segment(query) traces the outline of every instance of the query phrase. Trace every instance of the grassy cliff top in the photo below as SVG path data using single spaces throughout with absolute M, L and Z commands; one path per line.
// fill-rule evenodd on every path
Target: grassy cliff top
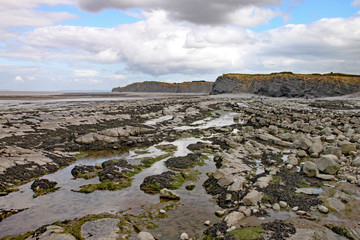
M 310 74 L 295 74 L 291 72 L 279 72 L 281 73 L 261 74 L 241 74 L 231 73 L 222 75 L 221 77 L 236 78 L 243 81 L 264 80 L 270 80 L 279 77 L 285 79 L 283 80 L 290 79 L 297 79 L 301 80 L 314 82 L 318 81 L 325 82 L 344 83 L 351 84 L 360 84 L 360 75 L 354 75 L 338 73 L 316 74 L 318 73 Z

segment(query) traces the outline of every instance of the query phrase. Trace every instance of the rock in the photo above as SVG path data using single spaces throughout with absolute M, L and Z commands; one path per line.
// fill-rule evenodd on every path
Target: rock
M 82 165 L 78 165 L 76 166 L 71 170 L 71 174 L 76 178 L 80 176 L 81 175 L 88 173 L 95 172 L 95 168 L 94 166 Z
M 325 141 L 329 143 L 333 143 L 334 142 L 336 138 L 335 135 L 328 135 L 330 136 L 326 136 Z
M 324 174 L 317 174 L 316 177 L 323 180 L 327 181 L 331 181 L 336 179 L 334 175 Z
M 339 199 L 335 198 L 329 198 L 327 199 L 328 205 L 328 207 L 337 211 L 338 212 L 343 212 L 346 208 L 345 204 Z
M 232 226 L 226 230 L 226 232 L 230 232 L 236 230 L 236 227 L 234 226 Z
M 347 181 L 351 183 L 353 183 L 358 179 L 356 177 L 351 175 L 347 175 L 346 178 Z
M 256 206 L 261 200 L 262 199 L 264 194 L 261 192 L 256 191 L 258 190 L 253 190 L 247 194 L 242 200 L 242 202 L 246 205 L 252 205 Z
M 187 185 L 186 184 L 185 188 L 190 191 L 194 189 L 196 187 L 195 184 L 192 183 Z
M 302 215 L 301 216 L 306 214 L 306 212 L 301 210 L 300 210 L 296 211 L 297 216 L 298 215 Z
M 187 156 L 176 157 L 170 158 L 167 160 L 166 160 L 165 164 L 167 167 L 174 168 L 183 169 L 192 167 L 199 161 L 199 157 L 202 155 L 200 154 L 189 153 Z
M 46 189 L 50 189 L 54 188 L 57 184 L 57 182 L 51 181 L 47 179 L 37 179 L 32 183 L 31 188 L 34 191 L 41 191 Z
M 273 135 L 277 135 L 278 134 L 278 130 L 277 126 L 272 125 L 271 124 L 268 128 L 269 133 Z
M 86 239 L 93 240 L 101 239 L 114 240 L 118 239 L 119 236 L 118 231 L 119 233 L 119 228 L 118 224 L 120 223 L 120 219 L 110 218 L 104 218 L 98 220 L 86 222 L 81 228 L 81 236 Z
M 270 181 L 274 178 L 273 177 L 272 175 L 268 175 L 263 177 L 258 178 L 257 182 L 254 184 L 260 188 L 265 188 L 269 185 Z
M 289 206 L 288 205 L 285 201 L 279 201 L 279 204 L 281 208 L 285 208 Z
M 276 203 L 272 205 L 272 209 L 278 211 L 281 209 L 279 203 Z
M 226 211 L 222 210 L 219 210 L 215 212 L 215 215 L 219 217 L 221 217 L 225 215 Z
M 206 226 L 210 226 L 211 224 L 212 223 L 208 220 L 204 222 L 205 227 Z
M 294 166 L 298 165 L 298 159 L 294 156 L 289 156 L 286 162 L 291 165 Z
M 75 142 L 82 144 L 88 144 L 92 143 L 96 141 L 94 137 L 94 133 L 90 133 L 88 134 L 87 134 L 76 139 L 75 138 Z
M 319 195 L 320 193 L 321 192 L 317 192 L 313 189 L 315 188 L 299 188 L 294 192 L 299 193 L 310 195 Z
M 302 171 L 309 177 L 315 177 L 319 172 L 319 171 L 316 164 L 312 162 L 305 162 L 302 167 Z
M 160 190 L 160 198 L 172 200 L 180 200 L 180 196 L 173 191 L 165 188 Z
M 321 133 L 327 136 L 328 136 L 333 133 L 332 132 L 331 128 L 327 127 L 323 128 L 325 129 L 322 129 Z
M 306 151 L 302 150 L 298 150 L 297 152 L 297 156 L 302 158 L 307 156 L 307 155 Z
M 342 153 L 341 148 L 337 147 L 329 147 L 325 149 L 324 152 L 325 155 L 331 154 L 337 156 L 339 158 L 341 157 Z
M 328 213 L 329 211 L 330 210 L 326 207 L 322 205 L 320 205 L 319 204 L 318 209 L 321 213 Z
M 167 212 L 163 209 L 161 209 L 158 211 L 162 214 L 165 214 Z
M 347 141 L 343 141 L 339 143 L 339 147 L 341 148 L 343 154 L 345 154 L 345 155 L 351 152 L 352 151 L 356 151 L 357 149 L 356 150 L 356 145 L 355 143 L 351 143 Z
M 319 159 L 316 163 L 318 170 L 325 173 L 330 174 L 336 174 L 340 167 L 337 163 L 336 161 L 338 160 L 337 156 L 329 154 L 330 155 L 325 155 Z
M 360 156 L 357 157 L 352 161 L 351 165 L 355 167 L 360 167 Z
M 96 169 L 102 169 L 102 164 L 100 163 L 96 163 L 95 166 Z
M 187 233 L 182 233 L 180 237 L 181 240 L 188 240 L 189 238 L 189 237 Z
M 296 211 L 294 212 L 298 211 L 299 208 L 300 207 L 296 206 L 292 208 L 292 211 Z
M 297 148 L 299 148 L 303 150 L 308 150 L 313 144 L 309 139 L 305 138 L 300 138 L 302 139 L 299 139 L 297 146 L 296 144 Z
M 321 142 L 315 142 L 309 149 L 309 153 L 312 154 L 316 154 L 316 155 L 320 154 L 323 150 L 323 146 L 322 146 Z
M 40 233 L 35 235 L 35 234 L 25 239 L 28 240 L 75 240 L 77 239 L 73 236 L 69 234 L 65 233 L 65 231 L 62 227 L 54 225 L 51 225 L 44 228 L 41 228 L 41 229 Z
M 147 232 L 140 232 L 137 236 L 136 240 L 155 240 L 155 239 L 152 235 L 151 233 Z
M 227 224 L 227 226 L 235 226 L 241 223 L 239 222 L 246 217 L 245 216 L 243 213 L 242 213 L 235 211 L 233 212 L 232 212 L 228 215 L 226 216 L 224 220 Z
M 152 193 L 156 193 L 165 188 L 169 189 L 173 189 L 177 187 L 179 188 L 178 183 L 185 180 L 182 177 L 179 173 L 175 173 L 171 171 L 168 171 L 161 174 L 145 177 L 142 184 L 140 185 L 140 189 L 146 192 Z

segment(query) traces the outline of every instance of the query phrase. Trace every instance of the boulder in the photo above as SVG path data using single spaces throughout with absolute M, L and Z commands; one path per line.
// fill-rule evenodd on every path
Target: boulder
M 320 171 L 327 174 L 336 174 L 340 167 L 337 163 L 336 161 L 338 160 L 337 156 L 329 154 L 330 155 L 325 155 L 319 159 L 316 163 L 317 167 L 319 170 Z
M 226 216 L 224 220 L 227 224 L 228 227 L 232 226 L 239 225 L 241 221 L 241 220 L 245 218 L 245 215 L 242 213 L 235 211 L 233 212 L 232 212 L 228 215 Z
M 161 190 L 160 191 L 160 198 L 172 200 L 180 200 L 180 196 L 173 191 L 165 188 Z
M 251 190 L 242 200 L 242 202 L 246 205 L 252 205 L 256 206 L 261 200 L 262 199 L 264 194 L 261 192 L 256 191 L 258 190 Z
M 304 138 L 300 138 L 296 144 L 296 148 L 299 148 L 303 150 L 308 150 L 313 144 L 309 139 L 302 137 Z
M 137 236 L 136 240 L 155 240 L 155 239 L 151 233 L 147 232 L 140 232 Z
M 302 171 L 309 177 L 315 177 L 319 172 L 319 171 L 316 164 L 312 162 L 308 162 L 310 161 L 306 162 L 305 162 L 302 167 Z
M 31 188 L 34 191 L 41 191 L 46 189 L 50 189 L 54 188 L 57 184 L 57 182 L 48 180 L 49 179 L 37 179 L 32 183 Z
M 314 144 L 312 144 L 308 151 L 309 151 L 310 154 L 314 154 L 318 155 L 323 151 L 323 147 L 321 143 L 321 142 L 316 141 Z
M 273 135 L 277 135 L 278 133 L 278 127 L 273 125 L 270 125 L 268 129 L 268 132 Z

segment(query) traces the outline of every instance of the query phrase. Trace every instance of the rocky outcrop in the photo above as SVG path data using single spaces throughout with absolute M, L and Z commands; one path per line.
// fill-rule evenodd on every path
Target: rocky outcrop
M 188 82 L 178 83 L 169 83 L 150 81 L 134 83 L 124 87 L 120 87 L 112 89 L 112 92 L 150 92 L 183 93 L 210 93 L 212 89 L 213 82 L 199 81 Z
M 348 75 L 335 73 L 325 74 L 294 74 L 290 72 L 282 72 L 284 73 L 260 74 L 225 74 L 217 78 L 217 79 L 212 88 L 211 94 L 236 93 L 249 93 L 275 97 L 316 97 L 337 96 L 360 92 L 360 75 Z

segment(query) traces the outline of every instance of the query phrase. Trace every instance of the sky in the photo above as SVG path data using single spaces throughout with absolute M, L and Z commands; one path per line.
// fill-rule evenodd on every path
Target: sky
M 297 73 L 317 73 L 338 72 L 352 74 L 360 74 L 360 0 L 175 0 L 20 0 L 0 0 L 0 90 L 23 91 L 110 91 L 115 87 L 143 81 L 178 82 L 198 80 L 215 81 L 217 77 L 225 73 L 268 73 L 286 71 Z

